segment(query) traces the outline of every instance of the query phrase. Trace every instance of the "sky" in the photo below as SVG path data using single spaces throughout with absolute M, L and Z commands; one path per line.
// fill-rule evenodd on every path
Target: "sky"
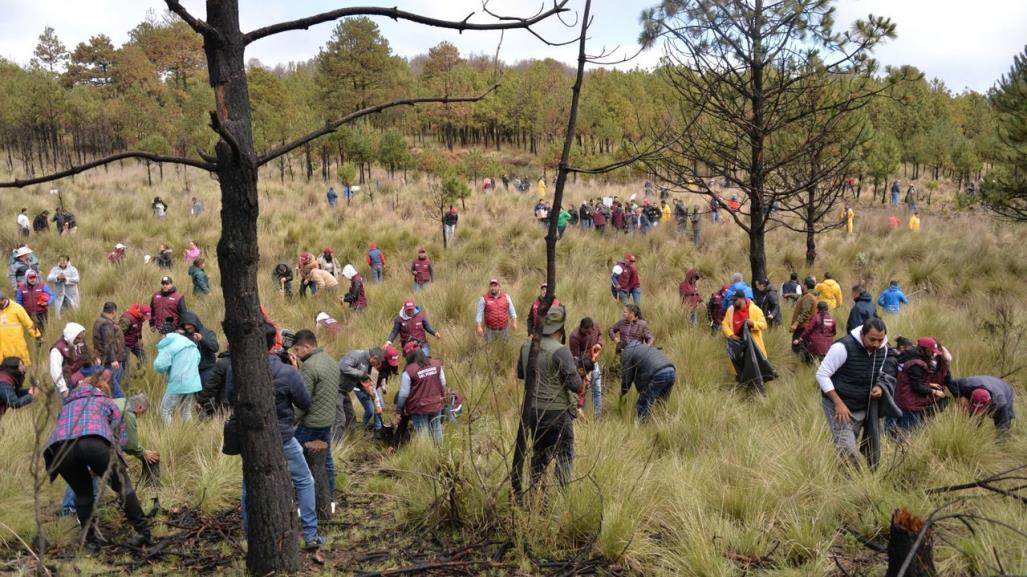
M 897 38 L 876 49 L 875 56 L 884 65 L 912 64 L 924 72 L 929 79 L 939 78 L 956 93 L 966 90 L 986 91 L 1010 68 L 1014 55 L 1024 50 L 1027 39 L 1027 0 L 837 0 L 837 24 L 845 27 L 869 13 L 890 17 L 897 25 Z M 127 40 L 127 32 L 146 18 L 148 10 L 162 12 L 166 5 L 161 0 L 0 0 L 0 57 L 27 65 L 43 27 L 51 26 L 69 50 L 92 35 L 107 34 L 117 47 Z M 494 54 L 499 40 L 499 32 L 456 32 L 378 18 L 378 23 L 396 54 L 412 58 L 445 39 L 456 45 L 463 54 Z M 633 54 L 638 50 L 639 12 L 657 0 L 593 0 L 594 22 L 588 47 L 592 54 L 619 48 L 618 55 Z M 322 24 L 305 31 L 290 32 L 260 40 L 248 48 L 247 55 L 269 65 L 312 59 L 330 36 L 334 24 Z M 240 0 L 240 17 L 243 31 L 284 20 L 289 20 L 358 3 L 327 0 Z M 476 11 L 472 21 L 485 22 L 490 18 L 481 12 L 481 0 L 367 0 L 359 5 L 393 6 L 434 17 L 459 20 Z M 525 59 L 552 57 L 571 64 L 576 60 L 576 46 L 548 47 L 526 32 L 513 30 L 504 36 L 499 57 L 510 63 Z M 543 5 L 521 0 L 490 0 L 489 9 L 504 15 L 528 16 Z M 571 40 L 576 31 L 554 21 L 536 28 L 549 41 Z M 621 67 L 650 67 L 658 62 L 662 49 L 653 49 Z M 182 4 L 198 18 L 204 18 L 204 0 L 182 0 Z M 583 8 L 584 0 L 570 0 L 575 9 Z M 575 16 L 566 17 L 572 25 Z

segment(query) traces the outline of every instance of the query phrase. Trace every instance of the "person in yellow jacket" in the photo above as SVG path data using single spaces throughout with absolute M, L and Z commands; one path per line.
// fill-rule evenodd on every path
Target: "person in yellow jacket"
M 846 206 L 845 213 L 846 224 L 847 234 L 850 235 L 854 232 L 854 217 L 855 215 L 854 210 L 850 206 Z
M 41 334 L 37 329 L 30 317 L 22 306 L 13 301 L 0 290 L 0 358 L 19 357 L 26 367 L 31 366 L 31 360 L 23 333 L 27 332 L 38 340 L 41 339 Z
M 742 332 L 743 324 L 748 323 L 753 342 L 766 358 L 767 354 L 762 334 L 768 327 L 766 319 L 762 310 L 750 300 L 746 298 L 745 293 L 738 289 L 732 296 L 732 303 L 725 313 L 721 326 L 723 335 L 731 340 L 739 340 Z
M 913 212 L 909 220 L 909 228 L 912 232 L 917 233 L 920 231 L 921 226 L 919 217 L 917 212 Z
M 819 295 L 819 300 L 828 303 L 829 310 L 833 311 L 844 302 L 844 297 L 839 283 L 833 279 L 830 272 L 825 272 L 824 280 L 816 285 L 816 290 Z
M 672 217 L 672 212 L 671 207 L 667 204 L 666 200 L 660 200 L 661 212 L 661 224 L 665 224 L 670 222 Z

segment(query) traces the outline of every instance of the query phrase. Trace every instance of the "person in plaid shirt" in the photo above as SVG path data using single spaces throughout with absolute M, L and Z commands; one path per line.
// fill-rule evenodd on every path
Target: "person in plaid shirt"
M 623 318 L 611 327 L 608 334 L 611 340 L 617 342 L 615 352 L 619 353 L 628 343 L 639 342 L 643 344 L 652 345 L 655 340 L 648 324 L 642 317 L 640 309 L 636 304 L 626 304 L 623 311 Z
M 123 507 L 127 519 L 138 534 L 129 543 L 136 547 L 152 544 L 150 529 L 126 471 L 121 448 L 125 441 L 121 411 L 110 397 L 109 374 L 98 365 L 88 365 L 80 370 L 83 379 L 71 391 L 59 414 L 55 428 L 49 438 L 44 455 L 51 482 L 59 475 L 68 483 L 74 492 L 77 516 L 86 533 L 85 546 L 90 553 L 98 552 L 101 547 L 96 535 L 93 511 L 95 500 L 92 481 L 94 475 L 100 479 L 106 476 L 110 487 L 122 497 Z

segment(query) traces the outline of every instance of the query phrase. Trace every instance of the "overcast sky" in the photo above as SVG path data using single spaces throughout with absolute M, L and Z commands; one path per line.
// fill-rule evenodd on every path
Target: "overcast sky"
M 924 71 L 928 78 L 941 78 L 955 93 L 967 89 L 985 91 L 1010 68 L 1014 55 L 1024 50 L 1027 39 L 1027 0 L 838 0 L 838 25 L 844 26 L 869 13 L 890 16 L 898 25 L 898 38 L 883 45 L 875 52 L 878 60 L 887 65 L 912 64 Z M 0 56 L 26 65 L 44 26 L 52 26 L 69 50 L 92 35 L 105 33 L 118 45 L 126 40 L 128 31 L 146 18 L 147 10 L 163 11 L 166 5 L 159 0 L 0 0 Z M 406 22 L 376 19 L 396 54 L 410 58 L 447 39 L 465 53 L 494 53 L 499 37 L 497 32 L 467 32 L 462 35 L 452 31 L 429 28 Z M 591 32 L 590 51 L 599 52 L 602 46 L 637 51 L 638 13 L 657 0 L 593 0 L 595 23 Z M 291 32 L 260 40 L 249 48 L 248 56 L 269 65 L 312 58 L 330 36 L 333 24 L 323 24 L 306 31 Z M 338 0 L 240 0 L 243 30 L 354 4 Z M 554 48 L 544 45 L 523 31 L 508 32 L 502 44 L 501 58 L 511 63 L 520 59 L 552 57 L 572 64 L 576 57 L 575 47 Z M 367 0 L 367 4 L 391 6 L 440 18 L 459 20 L 481 7 L 481 0 L 392 0 L 384 3 Z M 490 0 L 490 9 L 506 14 L 526 15 L 539 5 L 521 0 Z M 551 40 L 566 40 L 575 32 L 554 22 L 537 30 Z M 648 67 L 657 62 L 662 50 L 651 50 L 630 65 Z M 205 16 L 203 0 L 181 1 L 198 18 Z M 584 5 L 582 0 L 570 0 L 577 9 Z M 486 21 L 486 15 L 477 15 L 472 21 Z

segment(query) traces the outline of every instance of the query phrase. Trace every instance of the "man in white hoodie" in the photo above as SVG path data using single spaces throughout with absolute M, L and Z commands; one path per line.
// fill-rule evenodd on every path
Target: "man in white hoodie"
M 79 288 L 80 276 L 76 268 L 71 264 L 69 255 L 61 255 L 58 264 L 51 269 L 47 278 L 48 282 L 54 285 L 55 301 L 53 307 L 56 311 L 59 319 L 62 312 L 65 308 L 77 309 L 80 303 Z
M 880 318 L 871 318 L 848 335 L 832 344 L 816 372 L 816 379 L 822 394 L 822 406 L 830 428 L 835 446 L 846 460 L 853 464 L 858 464 L 860 449 L 865 445 L 872 445 L 879 437 L 876 420 L 882 416 L 878 411 L 877 402 L 885 393 L 881 379 L 888 354 L 886 325 Z M 867 454 L 871 468 L 876 464 L 873 454 Z M 861 433 L 865 442 L 860 442 Z
M 51 378 L 56 388 L 63 398 L 67 398 L 69 390 L 75 385 L 71 381 L 71 377 L 87 364 L 92 363 L 99 364 L 99 360 L 92 357 L 85 340 L 85 328 L 78 323 L 68 322 L 62 332 L 62 336 L 53 344 L 49 352 L 49 369 Z

